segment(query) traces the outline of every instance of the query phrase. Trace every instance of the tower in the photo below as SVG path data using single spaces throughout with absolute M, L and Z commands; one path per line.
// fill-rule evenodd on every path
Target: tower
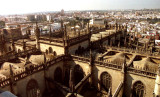
M 36 48 L 40 50 L 40 45 L 39 40 L 40 34 L 40 30 L 36 22 L 35 34 L 36 42 Z

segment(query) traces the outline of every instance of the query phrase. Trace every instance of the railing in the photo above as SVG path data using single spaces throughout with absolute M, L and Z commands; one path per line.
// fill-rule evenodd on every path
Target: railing
M 49 67 L 58 62 L 62 61 L 64 59 L 64 55 L 60 55 L 62 56 L 59 56 L 52 60 L 49 60 L 45 63 L 43 63 L 39 65 L 34 65 L 29 68 L 26 69 L 21 71 L 22 72 L 17 72 L 13 74 L 13 82 L 15 82 L 24 78 L 31 75 L 32 74 L 36 73 L 40 71 L 42 71 L 47 67 Z M 9 77 L 7 78 L 2 78 L 0 82 L 0 87 L 3 87 L 9 85 L 11 82 L 11 78 Z
M 15 53 L 12 53 L 0 56 L 0 63 L 13 59 L 27 54 L 31 54 L 37 51 L 39 51 L 35 48 L 31 48 L 31 49 L 21 52 L 17 53 L 13 52 Z
M 6 86 L 10 84 L 10 78 L 6 78 L 8 79 L 3 79 L 0 83 L 0 87 L 2 87 Z
M 97 42 L 102 41 L 103 42 L 107 40 L 109 38 L 107 37 L 112 37 L 116 35 L 116 34 L 120 34 L 122 32 L 120 31 L 116 31 L 118 32 L 110 33 L 109 31 L 108 35 L 104 36 L 106 37 L 101 37 L 103 38 L 95 41 L 93 42 Z
M 112 62 L 106 61 L 108 62 L 99 61 L 95 60 L 94 63 L 98 65 L 112 68 L 117 69 L 122 69 L 122 64 L 113 64 Z
M 43 40 L 53 42 L 59 43 L 63 43 L 63 39 L 62 38 L 58 39 L 51 38 L 45 37 L 41 37 L 38 39 Z
M 122 68 L 123 63 L 121 62 L 116 62 L 118 63 L 110 61 L 109 60 L 104 62 L 105 61 L 102 61 L 94 60 L 94 64 L 97 65 L 104 66 L 110 68 L 121 70 Z M 156 75 L 156 69 L 155 71 L 147 70 L 142 70 L 130 67 L 128 67 L 127 72 L 129 72 L 137 74 L 143 74 L 145 76 L 155 77 Z M 86 62 L 90 62 L 90 58 L 81 57 L 79 56 L 71 55 L 70 58 L 71 59 L 78 61 Z
M 69 45 L 70 45 L 77 44 L 75 43 L 82 41 L 90 39 L 89 38 L 89 34 L 86 34 L 72 38 L 68 40 Z
M 127 69 L 127 73 L 128 72 L 136 74 L 140 74 L 144 76 L 152 77 L 156 77 L 157 73 L 156 75 L 156 72 L 146 71 L 148 70 L 142 70 L 130 67 L 128 67 Z
M 117 47 L 111 46 L 113 47 L 107 46 L 104 48 L 109 49 L 119 51 L 131 53 L 139 53 L 140 54 L 152 56 L 159 57 L 160 55 L 156 55 L 153 53 L 151 53 L 147 51 L 140 49 L 142 50 L 138 50 L 131 48 L 123 48 Z
M 90 59 L 88 58 L 78 56 L 72 55 L 71 54 L 70 59 L 71 59 L 79 61 L 88 62 L 90 62 Z

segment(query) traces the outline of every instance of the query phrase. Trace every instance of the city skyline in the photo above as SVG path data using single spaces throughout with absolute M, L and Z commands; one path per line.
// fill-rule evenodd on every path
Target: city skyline
M 11 0 L 13 1 L 8 0 L 4 0 L 2 1 L 1 2 L 0 11 L 0 15 L 17 14 L 22 14 L 38 12 L 56 11 L 60 11 L 62 9 L 66 10 L 64 11 L 75 10 L 105 10 L 122 9 L 145 9 L 143 8 L 151 9 L 155 9 L 159 8 L 160 0 L 154 0 L 154 3 L 153 0 L 117 0 L 83 0 L 79 1 L 69 0 L 60 0 L 56 1 L 48 0 L 43 1 L 41 0 Z M 6 5 L 7 3 L 7 7 Z

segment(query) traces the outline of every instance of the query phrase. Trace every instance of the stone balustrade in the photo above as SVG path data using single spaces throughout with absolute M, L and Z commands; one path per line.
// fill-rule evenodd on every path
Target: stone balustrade
M 45 70 L 46 67 L 49 67 L 53 65 L 58 62 L 62 61 L 64 59 L 64 55 L 60 55 L 62 56 L 59 56 L 52 60 L 47 60 L 47 62 L 46 63 L 42 63 L 39 65 L 34 65 L 29 68 L 26 69 L 19 72 L 14 73 L 13 76 L 13 80 L 12 81 L 15 82 L 24 78 L 31 75 L 32 74 L 37 73 L 37 72 Z M 11 83 L 11 77 L 6 77 L 8 78 L 2 78 L 0 81 L 0 87 L 3 87 L 9 85 Z
M 31 54 L 38 51 L 36 48 L 31 48 L 31 49 L 21 52 L 18 53 L 14 52 L 0 56 L 0 63 L 2 63 L 6 61 L 14 59 L 18 57 L 23 56 L 27 54 Z

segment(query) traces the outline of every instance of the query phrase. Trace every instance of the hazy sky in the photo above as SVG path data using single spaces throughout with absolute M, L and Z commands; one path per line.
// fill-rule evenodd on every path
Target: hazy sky
M 0 3 L 0 15 L 11 14 L 15 14 L 28 13 L 32 12 L 49 11 L 60 11 L 61 9 L 68 10 L 98 10 L 115 9 L 135 9 L 152 8 L 160 8 L 160 0 L 1 0 Z

